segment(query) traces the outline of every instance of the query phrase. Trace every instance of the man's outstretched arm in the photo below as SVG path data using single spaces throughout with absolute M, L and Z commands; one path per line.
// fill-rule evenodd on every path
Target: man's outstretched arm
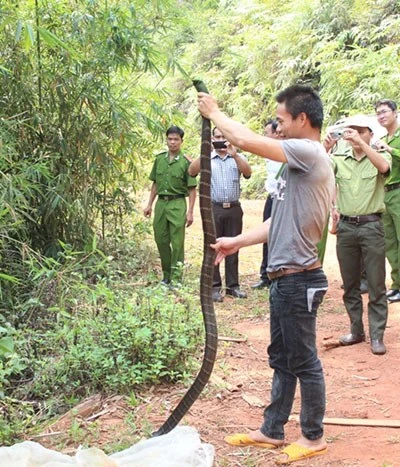
M 214 123 L 222 132 L 228 141 L 235 146 L 245 151 L 273 160 L 286 163 L 287 159 L 279 140 L 257 134 L 240 123 L 230 118 L 219 109 L 217 102 L 211 95 L 204 93 L 198 93 L 198 107 L 201 114 L 205 117 L 211 119 Z

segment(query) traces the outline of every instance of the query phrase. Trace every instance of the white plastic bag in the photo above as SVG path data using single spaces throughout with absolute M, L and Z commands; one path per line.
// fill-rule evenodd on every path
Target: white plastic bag
M 0 447 L 0 467 L 64 467 L 68 466 L 93 467 L 212 467 L 214 459 L 214 448 L 211 444 L 202 443 L 198 433 L 194 428 L 187 426 L 180 426 L 165 435 L 141 441 L 125 450 L 108 456 L 102 451 L 96 448 L 84 449 L 79 449 L 74 457 L 70 456 L 47 449 L 37 443 L 28 441 L 9 447 Z

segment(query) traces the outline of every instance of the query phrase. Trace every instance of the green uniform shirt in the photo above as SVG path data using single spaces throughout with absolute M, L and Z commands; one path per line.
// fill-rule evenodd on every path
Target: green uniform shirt
M 386 179 L 385 184 L 388 185 L 395 183 L 400 183 L 400 129 L 399 127 L 390 139 L 386 134 L 385 140 L 390 147 L 394 148 L 391 154 L 392 158 L 392 168 L 390 174 Z
M 158 195 L 188 195 L 188 187 L 195 187 L 197 184 L 196 179 L 188 175 L 188 168 L 190 164 L 181 151 L 170 162 L 168 150 L 157 155 L 150 174 L 149 179 L 156 183 Z
M 377 169 L 370 161 L 366 155 L 359 160 L 354 157 L 352 147 L 347 147 L 339 153 L 335 153 L 332 157 L 337 187 L 337 202 L 338 210 L 342 215 L 349 216 L 365 215 L 383 212 L 385 208 L 384 201 L 384 190 L 385 176 L 379 173 Z M 389 152 L 381 152 L 382 156 L 391 164 L 391 158 Z

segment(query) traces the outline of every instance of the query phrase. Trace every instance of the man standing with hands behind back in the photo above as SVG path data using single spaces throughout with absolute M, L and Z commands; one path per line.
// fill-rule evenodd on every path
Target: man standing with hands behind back
M 385 202 L 386 210 L 383 216 L 383 220 L 385 236 L 386 254 L 391 267 L 391 274 L 392 284 L 390 289 L 387 293 L 388 302 L 392 303 L 400 301 L 400 125 L 398 118 L 397 106 L 394 101 L 386 99 L 381 99 L 375 105 L 375 109 L 378 122 L 387 130 L 387 134 L 385 138 L 376 142 L 377 147 L 390 153 L 392 157 L 392 169 L 390 175 L 387 177 L 384 189 L 385 191 Z
M 214 128 L 212 132 L 212 142 L 214 149 L 211 155 L 211 196 L 217 237 L 224 236 L 234 236 L 242 233 L 243 221 L 243 212 L 239 201 L 240 193 L 240 178 L 242 173 L 245 178 L 250 178 L 252 170 L 246 158 L 238 152 L 236 148 L 227 142 L 220 128 Z M 238 298 L 246 298 L 247 294 L 239 288 L 239 255 L 237 253 L 225 259 L 225 272 L 226 294 Z M 213 281 L 213 301 L 222 303 L 223 297 L 221 293 L 222 283 L 219 266 L 215 266 Z M 200 157 L 192 162 L 189 168 L 189 175 L 196 176 L 200 171 Z

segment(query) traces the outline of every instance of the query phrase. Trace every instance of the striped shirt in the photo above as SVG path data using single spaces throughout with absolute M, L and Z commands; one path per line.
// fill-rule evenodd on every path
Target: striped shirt
M 211 155 L 211 168 L 212 172 L 211 187 L 211 198 L 213 202 L 221 203 L 228 202 L 235 202 L 239 200 L 240 192 L 240 176 L 241 174 L 233 157 L 228 154 L 223 158 L 214 150 Z M 239 154 L 242 159 L 247 160 L 243 155 Z

